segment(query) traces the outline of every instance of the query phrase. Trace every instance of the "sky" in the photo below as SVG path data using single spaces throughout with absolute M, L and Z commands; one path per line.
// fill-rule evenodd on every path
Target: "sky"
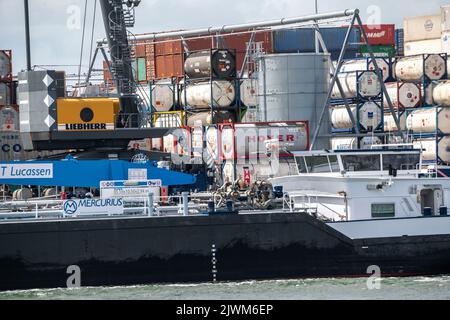
M 136 25 L 130 32 L 139 33 L 225 25 L 287 17 L 300 16 L 314 13 L 314 0 L 187 0 L 142 0 L 141 4 L 136 10 Z M 85 0 L 29 0 L 32 59 L 32 65 L 71 65 L 75 67 L 65 68 L 69 72 L 76 71 L 80 56 Z M 339 11 L 352 8 L 359 8 L 364 23 L 395 23 L 398 27 L 402 27 L 404 17 L 410 16 L 439 14 L 439 6 L 450 4 L 450 0 L 385 0 L 381 1 L 369 0 L 318 0 L 319 12 Z M 26 67 L 25 36 L 22 0 L 0 0 L 0 49 L 13 49 L 13 70 L 15 74 Z M 87 71 L 93 20 L 94 0 L 87 0 L 86 32 L 82 66 L 83 71 Z M 95 21 L 94 40 L 104 38 L 105 34 L 100 10 L 97 4 L 97 13 Z M 65 69 L 60 66 L 55 69 Z

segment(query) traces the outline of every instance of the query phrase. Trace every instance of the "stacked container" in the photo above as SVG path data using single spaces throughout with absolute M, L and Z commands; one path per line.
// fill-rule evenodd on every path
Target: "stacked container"
M 442 31 L 441 20 L 441 14 L 436 15 L 423 16 L 411 17 L 404 18 L 404 44 L 405 56 L 409 56 L 421 54 L 442 53 L 441 35 Z
M 291 29 L 274 31 L 273 38 L 274 53 L 308 53 L 315 52 L 315 28 L 300 28 L 298 29 Z M 337 27 L 333 28 L 321 28 L 320 31 L 326 46 L 330 54 L 332 60 L 337 60 L 340 54 L 348 28 L 349 27 Z M 356 58 L 360 53 L 361 46 L 360 43 L 361 35 L 360 30 L 356 28 L 352 28 L 350 35 L 348 47 L 344 58 L 349 59 Z
M 450 119 L 450 101 L 448 93 L 450 92 L 450 83 L 446 80 L 447 76 L 447 58 L 446 54 L 422 54 L 424 55 L 408 56 L 397 59 L 395 70 L 397 80 L 404 81 L 406 85 L 414 84 L 424 89 L 422 103 L 415 108 L 405 107 L 402 111 L 402 115 L 406 131 L 414 143 L 420 146 L 424 150 L 423 159 L 425 163 L 429 163 L 441 165 L 446 165 L 450 164 L 450 155 L 449 151 L 450 141 L 450 129 L 447 127 Z
M 388 58 L 393 58 L 396 54 L 395 46 L 396 34 L 395 29 L 395 25 L 391 24 L 384 24 L 380 25 L 365 25 L 363 26 L 367 36 L 368 36 L 368 41 L 375 56 L 375 57 Z M 360 52 L 361 57 L 370 57 L 368 47 L 365 43 L 364 45 L 361 45 Z M 364 43 L 363 35 L 361 41 Z

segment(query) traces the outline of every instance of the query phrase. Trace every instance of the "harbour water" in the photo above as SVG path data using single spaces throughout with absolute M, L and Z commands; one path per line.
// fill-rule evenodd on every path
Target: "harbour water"
M 342 278 L 291 280 L 255 281 L 220 283 L 189 284 L 155 285 L 120 287 L 81 288 L 38 290 L 0 292 L 0 300 L 14 300 L 18 299 L 31 300 L 126 300 L 130 299 L 137 300 L 262 300 L 354 300 L 446 300 L 450 299 L 450 276 L 432 277 L 384 278 L 379 282 L 374 282 L 367 278 Z

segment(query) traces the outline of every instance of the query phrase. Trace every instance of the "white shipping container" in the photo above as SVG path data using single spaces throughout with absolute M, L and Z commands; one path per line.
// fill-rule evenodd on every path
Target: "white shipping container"
M 450 55 L 450 31 L 445 31 L 442 33 L 441 40 L 441 49 L 442 53 L 448 53 L 446 54 Z
M 441 6 L 441 25 L 442 33 L 445 33 L 446 31 L 450 31 L 450 5 L 444 5 L 446 6 Z
M 442 30 L 441 21 L 441 15 L 430 15 L 428 16 L 424 16 L 408 17 L 404 19 L 404 25 L 403 23 L 404 31 L 404 36 L 405 42 L 425 40 L 436 39 L 440 38 Z
M 438 54 L 443 52 L 442 43 L 441 37 L 437 39 L 425 40 L 406 42 L 405 41 L 404 48 L 404 55 L 407 56 L 411 56 L 421 54 Z

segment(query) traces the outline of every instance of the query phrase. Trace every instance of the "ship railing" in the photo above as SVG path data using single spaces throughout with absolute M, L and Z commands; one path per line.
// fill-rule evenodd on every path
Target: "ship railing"
M 151 194 L 141 196 L 123 197 L 124 204 L 123 213 L 116 214 L 110 213 L 106 213 L 72 214 L 65 213 L 63 208 L 64 200 L 42 200 L 12 201 L 0 203 L 0 220 L 40 219 L 67 219 L 78 218 L 128 216 L 146 216 L 151 217 L 200 215 L 207 210 L 207 204 L 196 197 L 191 197 L 186 193 L 180 195 L 168 196 L 155 196 Z
M 312 215 L 316 216 L 318 211 L 318 197 L 309 195 L 302 193 L 287 193 L 289 192 L 283 194 L 283 210 L 288 211 L 292 213 L 297 212 L 303 212 Z

